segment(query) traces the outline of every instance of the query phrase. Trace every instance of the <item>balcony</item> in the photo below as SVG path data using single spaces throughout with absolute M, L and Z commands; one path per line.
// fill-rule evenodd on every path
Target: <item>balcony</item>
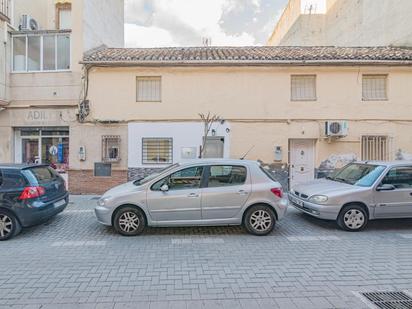
M 12 73 L 35 72 L 45 72 L 68 71 L 70 70 L 71 48 L 70 35 L 72 30 L 41 30 L 39 31 L 18 31 L 12 32 L 12 49 L 13 53 L 12 62 Z
M 11 0 L 0 0 L 0 20 L 7 21 L 5 22 L 10 22 L 11 10 Z

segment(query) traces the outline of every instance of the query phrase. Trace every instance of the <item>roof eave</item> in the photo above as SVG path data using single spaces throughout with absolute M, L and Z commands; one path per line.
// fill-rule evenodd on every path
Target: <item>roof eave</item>
M 234 60 L 222 61 L 165 61 L 138 61 L 110 60 L 104 61 L 100 60 L 94 61 L 83 60 L 79 64 L 101 66 L 157 66 L 155 67 L 162 66 L 325 66 L 369 66 L 373 65 L 380 66 L 412 66 L 412 60 L 403 61 L 397 60 L 322 60 L 286 61 L 271 61 L 273 60 L 251 61 L 244 60 L 238 61 Z

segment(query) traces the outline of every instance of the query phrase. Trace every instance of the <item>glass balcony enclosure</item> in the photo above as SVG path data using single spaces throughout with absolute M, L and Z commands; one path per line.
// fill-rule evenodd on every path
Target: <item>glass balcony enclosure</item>
M 66 71 L 70 70 L 70 31 L 58 30 L 60 31 L 52 31 L 40 31 L 14 32 L 12 35 L 12 49 L 13 53 L 12 70 L 14 72 L 39 72 L 62 71 Z

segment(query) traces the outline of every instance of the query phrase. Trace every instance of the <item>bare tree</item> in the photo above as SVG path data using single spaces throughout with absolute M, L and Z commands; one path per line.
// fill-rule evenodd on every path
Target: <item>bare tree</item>
M 210 111 L 206 115 L 202 113 L 199 113 L 199 117 L 200 117 L 204 126 L 204 134 L 201 148 L 200 150 L 200 154 L 199 158 L 203 158 L 206 148 L 206 139 L 212 127 L 213 123 L 221 120 L 221 117 L 215 114 L 211 115 Z

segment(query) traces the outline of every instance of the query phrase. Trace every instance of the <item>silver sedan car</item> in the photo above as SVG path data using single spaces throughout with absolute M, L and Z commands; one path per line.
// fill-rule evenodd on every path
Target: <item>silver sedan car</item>
M 243 224 L 248 232 L 257 235 L 265 235 L 271 232 L 276 222 L 284 216 L 288 205 L 288 199 L 284 197 L 281 185 L 256 161 L 214 159 L 201 159 L 188 163 L 174 164 L 162 172 L 148 177 L 118 186 L 106 192 L 99 200 L 95 212 L 98 221 L 105 225 L 112 226 L 122 235 L 131 236 L 141 234 L 146 226 L 190 226 L 239 225 Z
M 342 229 L 350 231 L 360 231 L 366 226 L 369 220 L 391 218 L 412 218 L 412 162 L 399 161 L 391 162 L 376 162 L 368 161 L 348 164 L 333 175 L 325 179 L 320 179 L 296 185 L 289 194 L 289 198 L 292 205 L 299 210 L 308 214 L 322 219 L 335 220 Z

